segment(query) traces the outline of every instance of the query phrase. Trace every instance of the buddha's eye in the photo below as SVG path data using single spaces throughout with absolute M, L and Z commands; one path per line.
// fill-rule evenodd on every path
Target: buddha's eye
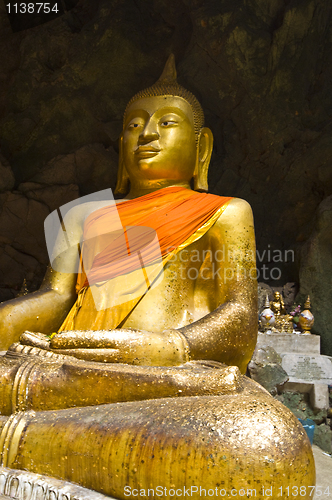
M 143 125 L 144 127 L 144 122 L 140 119 L 135 118 L 130 121 L 127 127 L 129 129 L 137 129 L 142 127 Z
M 166 120 L 162 122 L 161 121 L 161 126 L 164 127 L 169 127 L 177 124 L 177 122 L 173 120 Z

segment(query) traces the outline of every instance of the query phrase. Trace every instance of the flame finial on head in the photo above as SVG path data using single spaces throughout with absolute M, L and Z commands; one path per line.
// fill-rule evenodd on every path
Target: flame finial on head
M 173 96 L 180 97 L 186 100 L 192 108 L 194 121 L 194 125 L 196 136 L 197 137 L 204 124 L 204 114 L 201 106 L 195 96 L 190 92 L 177 83 L 177 73 L 176 71 L 174 54 L 171 54 L 168 59 L 161 75 L 154 85 L 142 90 L 132 97 L 128 104 L 124 114 L 124 118 L 126 117 L 127 111 L 131 104 L 141 98 L 160 96 Z
M 177 73 L 175 63 L 175 59 L 174 54 L 170 54 L 170 55 L 167 60 L 164 68 L 162 73 L 160 77 L 157 81 L 155 85 L 158 84 L 170 84 L 177 85 Z

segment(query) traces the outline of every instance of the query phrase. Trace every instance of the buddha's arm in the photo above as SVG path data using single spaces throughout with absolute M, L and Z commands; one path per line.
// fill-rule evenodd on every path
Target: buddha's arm
M 255 255 L 255 239 L 252 212 L 250 206 L 245 201 L 238 199 L 233 199 L 223 214 L 211 230 L 211 245 L 214 257 L 214 264 L 218 267 L 219 273 L 215 273 L 216 279 L 216 293 L 220 298 L 224 293 L 226 296 L 221 305 L 211 313 L 192 324 L 177 330 L 184 335 L 188 343 L 191 359 L 211 359 L 238 366 L 244 371 L 255 347 L 257 336 L 257 291 Z M 218 250 L 223 257 L 220 263 L 217 258 Z
M 18 341 L 21 334 L 26 330 L 36 331 L 44 333 L 50 333 L 56 331 L 61 324 L 75 300 L 75 275 L 63 275 L 48 269 L 41 289 L 33 293 L 0 304 L 0 349 L 3 350 L 9 347 L 13 342 Z
M 21 334 L 26 330 L 48 333 L 54 332 L 58 329 L 65 318 L 76 298 L 75 287 L 77 275 L 73 273 L 58 272 L 49 268 L 40 289 L 33 293 L 0 304 L 0 349 L 6 349 L 14 342 L 18 341 Z M 57 262 L 57 269 L 75 268 L 78 257 L 77 244 L 63 250 L 60 236 L 56 241 L 55 255 L 58 255 Z M 80 207 L 80 212 L 76 211 L 69 213 L 66 222 L 70 231 L 70 237 L 74 240 L 80 241 L 82 234 L 82 221 L 84 214 Z

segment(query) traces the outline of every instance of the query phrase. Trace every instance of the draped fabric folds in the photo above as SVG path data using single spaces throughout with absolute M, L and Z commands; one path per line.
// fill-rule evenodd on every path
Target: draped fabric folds
M 92 330 L 113 329 L 119 326 L 156 281 L 167 261 L 180 250 L 202 237 L 221 215 L 231 198 L 196 192 L 180 187 L 167 187 L 135 199 L 124 201 L 98 209 L 89 215 L 84 224 L 83 240 L 81 256 L 81 271 L 78 275 L 76 289 L 79 297 L 59 330 L 60 331 L 78 329 Z

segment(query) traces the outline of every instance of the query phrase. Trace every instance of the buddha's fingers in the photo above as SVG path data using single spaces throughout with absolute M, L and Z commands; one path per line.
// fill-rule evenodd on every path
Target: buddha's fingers
M 59 333 L 52 338 L 51 343 L 51 349 L 66 349 L 89 348 L 115 348 L 114 331 L 112 330 L 101 330 L 97 331 L 91 330 L 82 331 L 78 330 L 73 330 L 69 331 L 66 331 Z
M 24 345 L 41 348 L 41 349 L 48 350 L 50 349 L 50 340 L 48 336 L 42 333 L 25 331 L 21 336 L 20 339 L 20 343 Z
M 79 359 L 87 360 L 91 361 L 109 363 L 118 363 L 123 362 L 123 357 L 118 349 L 81 348 L 72 348 L 68 349 L 57 349 L 53 351 L 59 354 L 64 354 L 68 356 L 73 356 Z
M 126 363 L 138 365 L 153 366 L 174 366 L 182 364 L 189 361 L 189 350 L 184 336 L 176 330 L 168 330 L 161 333 L 130 329 L 117 329 L 119 330 L 91 331 L 69 331 L 58 334 L 50 341 L 50 347 L 54 352 L 73 356 L 81 359 L 113 363 Z
M 113 339 L 107 339 L 107 335 L 108 331 L 94 331 L 88 330 L 86 331 L 73 330 L 69 331 L 66 331 L 59 333 L 52 338 L 51 343 L 51 349 L 65 349 L 88 348 L 90 347 L 95 348 L 110 348 L 114 347 L 114 343 Z
M 56 334 L 51 340 L 50 345 L 51 349 L 76 349 L 80 348 L 87 349 L 108 349 L 117 348 L 127 342 L 133 340 L 137 340 L 145 335 L 147 332 L 128 329 L 120 329 L 116 330 L 88 330 L 84 331 L 76 330 L 66 331 Z

